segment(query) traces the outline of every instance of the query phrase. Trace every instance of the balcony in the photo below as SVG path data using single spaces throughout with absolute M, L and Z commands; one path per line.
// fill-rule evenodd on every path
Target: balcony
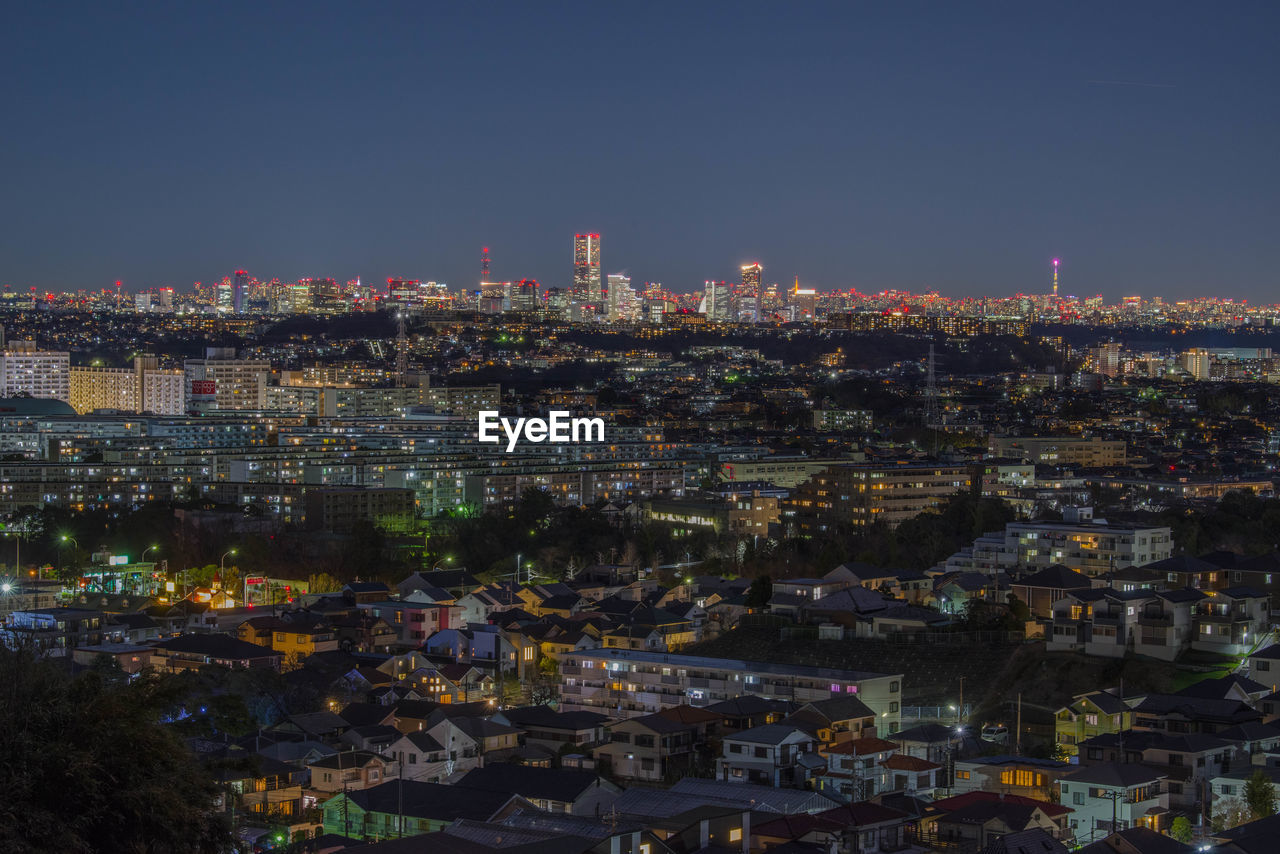
M 1144 613 L 1138 617 L 1138 625 L 1143 626 L 1166 627 L 1172 626 L 1174 622 L 1174 617 L 1173 613 L 1164 612 L 1160 613 Z

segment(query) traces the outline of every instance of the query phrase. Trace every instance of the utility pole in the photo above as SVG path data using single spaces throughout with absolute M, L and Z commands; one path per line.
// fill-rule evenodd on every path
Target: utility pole
M 1022 731 L 1021 725 L 1022 713 L 1022 707 L 1021 692 L 1017 696 L 1017 705 L 1016 724 L 1017 730 L 1015 738 L 1015 755 L 1021 755 L 1022 749 L 1021 743 Z

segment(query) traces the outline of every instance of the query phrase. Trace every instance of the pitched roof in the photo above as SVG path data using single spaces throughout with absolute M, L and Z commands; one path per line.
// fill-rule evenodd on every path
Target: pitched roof
M 797 733 L 808 736 L 807 732 L 801 728 L 783 723 L 768 724 L 725 735 L 723 739 L 759 744 L 777 745 L 782 743 Z
M 1067 590 L 1088 588 L 1092 586 L 1092 582 L 1089 577 L 1071 568 L 1061 564 L 1054 564 L 1029 577 L 1014 582 L 1015 586 L 1033 587 L 1050 589 Z
M 1168 776 L 1166 772 L 1139 764 L 1129 763 L 1111 763 L 1101 762 L 1088 765 L 1064 777 L 1064 781 L 1089 783 L 1104 786 L 1123 788 L 1153 782 Z
M 1142 826 L 1138 826 L 1113 833 L 1104 839 L 1092 843 L 1078 850 L 1077 854 L 1187 854 L 1196 850 L 1193 846 L 1177 841 L 1171 837 Z
M 532 800 L 548 800 L 571 803 L 577 801 L 585 792 L 601 783 L 601 778 L 592 771 L 496 763 L 470 770 L 453 785 L 497 793 L 516 794 Z
M 910 772 L 922 772 L 941 768 L 941 765 L 919 757 L 915 757 L 904 754 L 896 753 L 879 764 L 892 770 L 898 770 Z
M 173 652 L 198 655 L 220 659 L 254 659 L 270 657 L 280 657 L 280 653 L 270 648 L 236 639 L 227 635 L 217 634 L 185 634 L 174 638 L 158 641 L 152 644 L 153 647 Z
M 398 814 L 402 808 L 404 815 L 412 818 L 451 821 L 464 818 L 485 821 L 490 820 L 512 800 L 513 796 L 507 793 L 486 791 L 475 788 L 405 780 L 388 782 L 370 788 L 337 795 L 325 803 L 340 806 L 338 799 L 344 796 L 367 812 Z

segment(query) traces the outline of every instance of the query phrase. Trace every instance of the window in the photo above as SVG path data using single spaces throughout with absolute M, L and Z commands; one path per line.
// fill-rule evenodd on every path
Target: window
M 957 769 L 955 773 L 956 779 L 962 779 L 966 780 L 971 778 L 971 771 Z
M 1270 662 L 1264 660 L 1256 662 L 1256 667 L 1259 672 L 1268 672 L 1270 668 Z
M 729 745 L 729 753 L 740 754 L 742 751 L 742 745 L 734 743 Z
M 1095 714 L 1086 714 L 1085 717 L 1087 725 L 1094 726 L 1098 725 L 1098 716 Z
M 898 681 L 890 682 L 890 693 L 895 693 L 899 692 L 900 688 L 900 684 Z
M 742 838 L 742 828 L 734 828 L 729 831 L 729 842 L 740 842 Z
M 1085 800 L 1083 792 L 1075 792 L 1073 795 L 1073 804 L 1078 805 L 1083 805 Z

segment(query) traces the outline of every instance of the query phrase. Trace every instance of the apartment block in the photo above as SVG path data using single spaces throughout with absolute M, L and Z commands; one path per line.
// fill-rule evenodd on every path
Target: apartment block
M 968 466 L 939 464 L 901 463 L 897 464 L 855 464 L 831 466 L 799 486 L 783 504 L 783 515 L 793 517 L 795 527 L 801 534 L 815 536 L 840 525 L 864 526 L 878 523 L 894 526 L 923 512 L 941 507 L 952 496 L 971 487 L 973 473 Z
M 1127 452 L 1126 443 L 1122 440 L 1110 440 L 1072 436 L 1040 437 L 991 435 L 988 440 L 988 452 L 995 457 L 1021 459 L 1031 463 L 1058 466 L 1069 465 L 1087 468 L 1100 468 L 1126 465 Z
M 803 703 L 853 695 L 877 714 L 877 728 L 882 732 L 897 732 L 900 726 L 900 707 L 903 675 L 789 665 L 621 649 L 598 649 L 560 653 L 561 701 L 563 711 L 594 711 L 617 718 L 630 718 L 685 704 L 700 707 L 747 695 Z

